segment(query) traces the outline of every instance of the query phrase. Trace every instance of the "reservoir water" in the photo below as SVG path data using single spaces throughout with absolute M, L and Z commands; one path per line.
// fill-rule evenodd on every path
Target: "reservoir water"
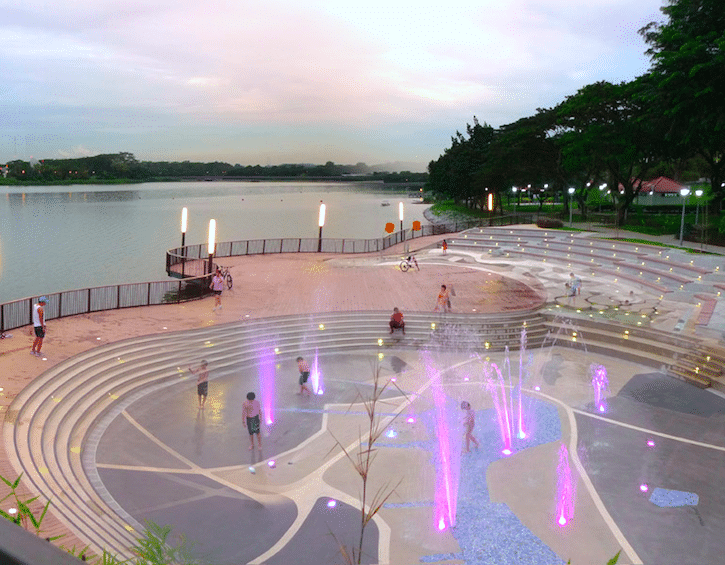
M 0 303 L 25 297 L 84 287 L 165 279 L 165 250 L 181 245 L 180 222 L 182 208 L 187 206 L 189 215 L 186 241 L 188 245 L 206 242 L 209 219 L 217 221 L 217 241 L 318 236 L 318 209 L 321 199 L 327 208 L 323 238 L 375 238 L 385 236 L 385 223 L 393 222 L 398 230 L 398 202 L 403 200 L 405 208 L 405 226 L 408 230 L 415 220 L 427 223 L 423 217 L 424 205 L 412 203 L 404 194 L 381 190 L 383 185 L 374 183 L 266 182 L 179 182 L 130 185 L 99 185 L 0 187 Z

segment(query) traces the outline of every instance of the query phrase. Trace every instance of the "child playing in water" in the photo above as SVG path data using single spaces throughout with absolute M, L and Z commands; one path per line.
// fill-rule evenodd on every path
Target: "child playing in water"
M 262 446 L 260 430 L 260 423 L 262 415 L 262 410 L 260 404 L 255 398 L 255 393 L 250 391 L 247 395 L 247 400 L 243 401 L 242 412 L 243 416 L 245 417 L 250 439 L 250 450 L 254 450 L 254 435 L 257 435 L 259 449 L 261 450 Z
M 470 403 L 466 401 L 462 401 L 461 408 L 465 413 L 463 423 L 465 431 L 465 439 L 466 443 L 464 453 L 468 453 L 471 441 L 475 444 L 476 450 L 479 446 L 479 443 L 472 433 L 475 425 L 475 412 L 471 407 Z

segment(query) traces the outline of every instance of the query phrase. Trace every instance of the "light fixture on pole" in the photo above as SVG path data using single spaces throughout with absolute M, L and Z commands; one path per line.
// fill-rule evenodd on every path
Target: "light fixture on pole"
M 690 193 L 690 189 L 686 188 L 682 188 L 680 191 L 680 194 L 683 198 L 681 219 L 680 238 L 680 246 L 684 245 L 683 244 L 684 234 L 684 223 L 686 198 Z
M 570 227 L 572 227 L 573 223 L 572 213 L 573 211 L 572 205 L 574 192 L 575 192 L 575 188 L 571 187 L 568 189 L 569 197 L 569 219 Z
M 181 242 L 181 252 L 182 256 L 181 263 L 182 265 L 181 270 L 181 274 L 182 278 L 184 277 L 185 259 L 186 252 L 185 249 L 185 239 L 187 228 L 187 220 L 188 212 L 187 207 L 183 207 L 181 217 L 181 235 L 182 233 Z
M 212 274 L 212 262 L 215 249 L 216 227 L 216 222 L 214 218 L 209 221 L 208 242 L 208 266 L 207 270 L 208 274 Z
M 402 238 L 404 241 L 405 237 L 405 233 L 403 228 L 404 212 L 404 205 L 402 201 L 398 205 L 399 211 L 400 229 L 402 234 Z
M 322 252 L 322 238 L 323 228 L 325 223 L 326 205 L 321 201 L 319 209 L 318 226 L 319 226 L 318 245 L 318 252 Z
M 703 194 L 703 190 L 701 189 L 697 189 L 696 191 L 695 189 L 696 203 L 697 201 L 696 212 L 695 225 L 697 226 L 698 225 L 699 213 L 699 199 Z
M 515 218 L 517 215 L 517 208 L 518 188 L 515 186 L 511 188 L 514 195 L 514 212 Z

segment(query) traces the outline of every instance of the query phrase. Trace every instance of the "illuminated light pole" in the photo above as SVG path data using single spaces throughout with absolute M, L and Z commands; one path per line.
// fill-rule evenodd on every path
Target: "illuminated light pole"
M 405 233 L 403 228 L 404 212 L 404 205 L 402 201 L 398 205 L 399 211 L 400 229 L 402 234 L 402 238 L 404 241 L 405 237 Z
M 695 223 L 696 227 L 698 225 L 699 209 L 699 199 L 703 194 L 703 190 L 699 189 L 697 189 L 696 191 L 695 189 L 696 203 L 697 203 L 696 208 L 696 214 Z
M 514 214 L 516 218 L 517 216 L 517 206 L 518 188 L 514 186 L 513 188 L 512 186 L 512 191 L 514 195 Z
M 683 197 L 682 212 L 681 217 L 680 240 L 680 246 L 682 246 L 684 237 L 684 224 L 685 210 L 686 198 L 690 193 L 690 189 L 686 188 L 682 188 L 680 191 L 680 195 Z
M 319 213 L 318 224 L 319 228 L 318 243 L 318 252 L 322 252 L 322 238 L 323 228 L 325 223 L 326 205 L 321 201 L 319 209 Z
M 213 257 L 215 249 L 216 227 L 216 223 L 215 219 L 211 219 L 209 223 L 208 242 L 208 274 L 212 274 L 212 265 Z
M 181 250 L 182 256 L 181 263 L 182 265 L 181 270 L 181 274 L 182 278 L 184 277 L 185 259 L 186 252 L 185 251 L 185 239 L 187 228 L 187 221 L 188 211 L 186 207 L 183 207 L 181 217 L 181 232 L 182 236 L 181 241 Z
M 572 227 L 573 223 L 573 210 L 572 206 L 574 191 L 575 193 L 575 188 L 571 187 L 568 189 L 569 197 L 569 219 L 570 227 Z

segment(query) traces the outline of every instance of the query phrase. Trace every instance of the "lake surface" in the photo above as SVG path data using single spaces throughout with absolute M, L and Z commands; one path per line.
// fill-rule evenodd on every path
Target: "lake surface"
M 15 187 L 0 187 L 0 302 L 76 288 L 165 279 L 165 251 L 181 243 L 180 224 L 181 210 L 185 205 L 190 212 L 186 240 L 187 245 L 207 242 L 209 218 L 217 221 L 217 241 L 293 237 L 318 237 L 318 204 L 323 200 L 327 207 L 323 238 L 375 238 L 385 235 L 385 224 L 392 221 L 398 229 L 398 201 L 405 203 L 405 227 L 409 229 L 415 219 L 427 224 L 423 216 L 424 205 L 411 203 L 406 194 L 384 191 L 374 183 L 264 182 L 180 182 L 131 185 L 94 185 Z M 391 206 L 380 206 L 387 199 Z

